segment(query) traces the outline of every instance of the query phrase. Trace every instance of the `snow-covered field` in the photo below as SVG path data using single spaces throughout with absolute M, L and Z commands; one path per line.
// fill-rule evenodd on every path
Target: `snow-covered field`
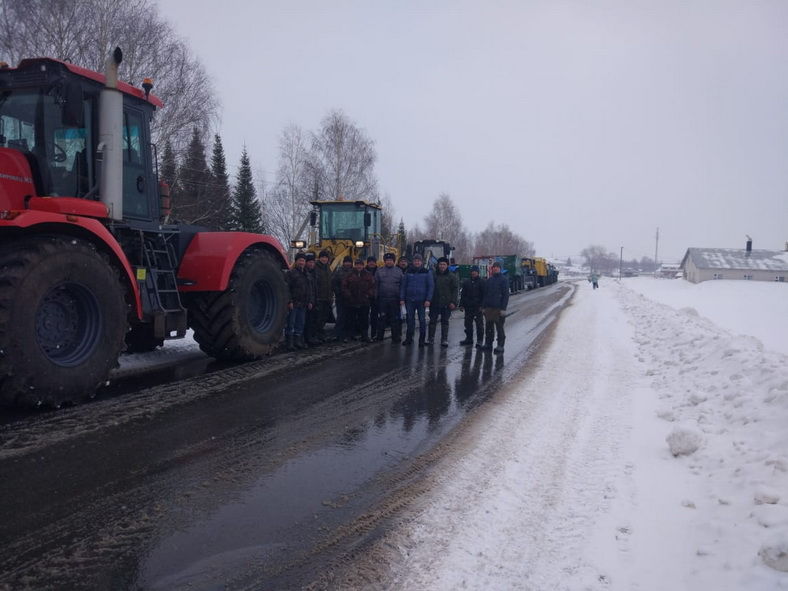
M 709 282 L 695 286 L 682 281 L 641 279 L 602 282 L 599 291 L 580 281 L 573 303 L 563 314 L 551 342 L 519 383 L 510 384 L 508 392 L 480 409 L 481 416 L 463 436 L 461 443 L 436 470 L 436 483 L 413 514 L 377 546 L 388 571 L 376 579 L 391 589 L 480 589 L 763 590 L 788 589 L 788 359 L 786 352 L 788 284 Z

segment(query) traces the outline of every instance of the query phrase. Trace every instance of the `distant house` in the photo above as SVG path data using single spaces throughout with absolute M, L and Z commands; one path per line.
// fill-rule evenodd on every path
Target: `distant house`
M 681 267 L 680 263 L 662 263 L 659 267 L 656 272 L 656 276 L 660 278 L 666 278 L 671 279 L 675 278 L 679 273 L 680 275 Z
M 737 249 L 689 248 L 686 253 L 681 263 L 684 278 L 694 283 L 717 279 L 768 281 L 784 282 L 788 276 L 788 251 L 766 250 L 755 250 L 751 248 L 751 241 L 748 240 L 746 249 Z

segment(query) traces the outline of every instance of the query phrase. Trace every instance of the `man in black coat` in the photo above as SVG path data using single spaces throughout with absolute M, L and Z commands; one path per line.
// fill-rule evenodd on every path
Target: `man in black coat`
M 306 347 L 303 336 L 307 310 L 311 309 L 314 303 L 311 283 L 307 275 L 305 267 L 306 262 L 304 253 L 296 253 L 293 266 L 287 274 L 287 281 L 290 297 L 286 331 L 287 349 L 292 350 Z
M 375 298 L 370 302 L 369 319 L 369 326 L 372 340 L 376 340 L 377 336 L 378 314 L 379 314 L 377 298 Z M 378 269 L 376 256 L 368 256 L 366 262 L 366 271 L 370 273 L 375 281 L 377 280 L 376 276 Z
M 497 345 L 494 352 L 498 354 L 503 353 L 505 340 L 504 323 L 509 296 L 509 287 L 507 277 L 501 273 L 501 265 L 496 260 L 490 269 L 490 276 L 486 282 L 482 306 L 484 311 L 486 339 L 483 350 L 492 350 L 494 336 L 497 332 Z
M 483 347 L 484 335 L 484 323 L 482 309 L 482 303 L 484 298 L 485 280 L 480 277 L 479 267 L 475 265 L 471 267 L 470 277 L 465 279 L 462 284 L 460 302 L 460 309 L 464 311 L 465 317 L 464 322 L 466 338 L 458 344 L 463 345 L 472 345 L 474 341 L 474 324 L 476 329 L 477 343 L 478 348 Z
M 345 277 L 352 271 L 353 261 L 350 256 L 345 256 L 341 266 L 336 269 L 333 273 L 331 283 L 332 288 L 335 298 L 335 314 L 336 320 L 334 332 L 335 339 L 338 341 L 345 339 L 349 336 L 346 329 L 346 305 L 344 301 L 342 290 L 342 283 Z
M 316 283 L 316 308 L 317 316 L 315 330 L 315 335 L 320 342 L 326 341 L 325 329 L 325 325 L 329 318 L 331 313 L 332 294 L 331 279 L 331 272 L 329 264 L 329 253 L 324 250 L 319 253 L 318 259 L 315 264 L 314 275 Z

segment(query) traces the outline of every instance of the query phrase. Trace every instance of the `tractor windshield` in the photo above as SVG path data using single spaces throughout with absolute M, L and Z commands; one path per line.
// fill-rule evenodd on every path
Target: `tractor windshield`
M 351 202 L 338 202 L 329 204 L 321 204 L 320 219 L 320 236 L 322 240 L 345 240 L 360 241 L 368 239 L 369 235 L 380 234 L 380 214 L 379 210 L 361 203 Z M 369 227 L 365 226 L 365 212 L 370 214 Z
M 64 125 L 62 99 L 42 90 L 4 91 L 0 96 L 0 147 L 15 149 L 24 153 L 30 164 L 38 195 L 82 197 L 89 192 L 92 175 L 90 154 L 91 144 L 89 101 L 84 103 L 83 126 Z

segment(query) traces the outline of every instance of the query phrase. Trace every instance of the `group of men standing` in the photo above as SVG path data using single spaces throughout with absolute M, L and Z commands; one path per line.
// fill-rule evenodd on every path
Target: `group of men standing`
M 313 253 L 298 253 L 287 278 L 290 294 L 289 311 L 286 328 L 286 343 L 289 350 L 317 345 L 327 340 L 325 325 L 332 318 L 332 298 L 335 303 L 335 339 L 346 342 L 353 337 L 365 342 L 383 339 L 386 328 L 390 328 L 392 342 L 399 344 L 401 340 L 402 313 L 406 315 L 406 334 L 402 345 L 408 346 L 414 343 L 416 318 L 419 322 L 418 346 L 422 347 L 435 343 L 437 328 L 440 323 L 440 346 L 448 347 L 449 321 L 452 311 L 459 307 L 465 311 L 465 338 L 460 345 L 473 345 L 475 326 L 478 349 L 493 350 L 492 343 L 497 333 L 496 353 L 502 353 L 505 341 L 504 322 L 509 292 L 508 282 L 498 263 L 494 263 L 486 280 L 481 278 L 477 266 L 472 267 L 471 276 L 463 282 L 460 294 L 457 275 L 449 270 L 449 259 L 439 258 L 434 272 L 425 268 L 421 255 L 415 254 L 411 262 L 402 256 L 395 266 L 395 256 L 389 252 L 384 257 L 384 266 L 378 267 L 375 257 L 369 256 L 366 261 L 345 256 L 342 263 L 332 274 L 329 264 L 329 252 L 321 251 L 316 260 Z

